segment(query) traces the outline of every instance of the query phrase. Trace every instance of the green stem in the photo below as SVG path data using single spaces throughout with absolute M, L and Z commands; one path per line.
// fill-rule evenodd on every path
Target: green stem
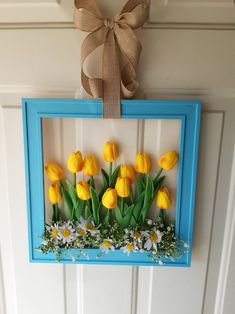
M 52 205 L 53 210 L 52 221 L 55 222 L 56 222 L 56 211 L 55 204 Z
M 153 181 L 156 183 L 160 176 L 163 170 L 163 168 L 160 168 Z
M 74 173 L 74 186 L 76 189 L 76 173 Z
M 160 209 L 159 217 L 161 218 L 161 222 L 164 224 L 165 224 L 166 218 L 166 211 L 162 209 Z
M 133 205 L 134 201 L 134 198 L 132 186 L 130 184 L 130 196 L 131 202 Z
M 55 206 L 55 218 L 56 222 L 60 220 L 60 211 L 58 205 L 58 203 L 56 203 Z
M 90 178 L 90 184 L 93 189 L 95 189 L 95 185 L 94 178 L 92 175 Z
M 111 182 L 112 171 L 113 165 L 113 164 L 114 163 L 110 162 L 109 169 L 109 186 Z
M 121 214 L 123 215 L 124 199 L 122 196 L 121 201 Z

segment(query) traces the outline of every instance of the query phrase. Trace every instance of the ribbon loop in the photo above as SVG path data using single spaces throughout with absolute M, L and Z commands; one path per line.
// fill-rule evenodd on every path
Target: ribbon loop
M 97 5 L 96 0 L 75 0 L 75 10 L 74 17 L 76 27 L 84 31 L 89 32 L 82 45 L 81 50 L 81 76 L 82 84 L 87 93 L 96 98 L 103 97 L 103 114 L 104 118 L 120 118 L 120 97 L 129 98 L 133 97 L 139 85 L 136 76 L 137 68 L 141 51 L 141 45 L 133 31 L 143 25 L 148 15 L 149 0 L 129 0 L 118 14 L 114 18 L 108 19 L 103 17 Z M 89 54 L 102 45 L 104 44 L 102 64 L 102 78 L 89 78 L 84 72 L 84 63 Z

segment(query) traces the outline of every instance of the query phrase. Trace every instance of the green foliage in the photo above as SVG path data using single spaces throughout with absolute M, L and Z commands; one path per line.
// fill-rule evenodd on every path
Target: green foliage
M 92 213 L 95 225 L 98 225 L 99 223 L 99 215 L 100 203 L 99 198 L 94 188 L 90 187 L 91 200 L 92 206 Z
M 119 174 L 120 169 L 120 165 L 119 167 L 118 165 L 114 171 L 111 176 L 110 181 L 109 187 L 112 188 L 114 188 Z
M 69 194 L 62 184 L 60 185 L 62 186 L 60 186 L 63 198 L 64 201 L 68 212 L 68 218 L 71 219 L 72 219 L 73 213 L 73 207 L 74 209 L 73 203 Z

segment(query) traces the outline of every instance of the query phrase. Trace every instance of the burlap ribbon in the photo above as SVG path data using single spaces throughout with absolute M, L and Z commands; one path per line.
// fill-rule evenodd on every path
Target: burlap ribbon
M 121 12 L 111 19 L 105 19 L 102 14 L 97 5 L 96 0 L 75 0 L 75 25 L 81 30 L 89 33 L 84 40 L 81 49 L 81 78 L 82 84 L 87 93 L 96 98 L 103 98 L 103 114 L 104 118 L 120 118 L 120 97 L 129 98 L 133 97 L 139 85 L 136 79 L 136 72 L 142 47 L 133 30 L 138 28 L 143 25 L 148 15 L 149 0 L 129 0 L 122 9 Z M 86 58 L 97 48 L 104 44 L 103 52 L 102 67 L 102 79 L 98 78 L 89 78 L 84 72 L 84 63 Z

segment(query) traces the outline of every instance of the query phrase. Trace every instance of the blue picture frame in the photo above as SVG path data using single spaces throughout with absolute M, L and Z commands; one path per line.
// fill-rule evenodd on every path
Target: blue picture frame
M 180 157 L 179 164 L 177 194 L 176 221 L 176 236 L 188 243 L 189 247 L 188 251 L 180 258 L 175 260 L 165 260 L 163 266 L 176 266 L 187 267 L 191 265 L 191 254 L 194 214 L 197 168 L 201 107 L 200 101 L 195 100 L 121 100 L 121 119 L 181 119 L 180 147 L 179 151 Z M 59 118 L 102 118 L 102 100 L 68 99 L 22 99 L 25 158 L 26 183 L 28 218 L 29 252 L 30 262 L 36 262 L 51 263 L 55 262 L 55 253 L 43 254 L 36 249 L 43 240 L 39 237 L 43 234 L 45 225 L 43 179 L 42 125 L 42 119 L 50 117 Z M 84 264 L 107 264 L 130 265 L 159 265 L 151 260 L 147 253 L 134 252 L 128 256 L 119 250 L 105 254 L 101 258 L 97 259 L 98 249 L 86 249 L 76 262 Z M 60 263 L 72 263 L 71 256 L 77 253 L 75 249 L 68 252 L 62 252 L 60 259 Z

